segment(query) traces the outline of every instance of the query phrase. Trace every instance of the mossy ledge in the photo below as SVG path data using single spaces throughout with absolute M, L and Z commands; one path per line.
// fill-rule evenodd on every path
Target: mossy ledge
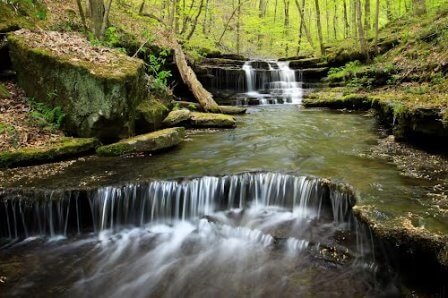
M 63 125 L 63 130 L 70 135 L 82 137 L 95 137 L 107 141 L 112 141 L 128 137 L 134 133 L 134 125 L 136 114 L 136 106 L 146 98 L 146 87 L 144 72 L 144 65 L 141 60 L 131 58 L 115 50 L 94 48 L 80 34 L 21 30 L 8 35 L 11 59 L 18 76 L 19 85 L 23 88 L 28 96 L 53 107 L 57 106 L 61 107 L 66 115 Z M 83 49 L 89 54 L 84 55 Z
M 448 124 L 444 119 L 447 110 L 437 107 L 415 106 L 402 101 L 394 100 L 394 94 L 379 95 L 375 94 L 351 94 L 345 95 L 341 93 L 333 92 L 317 92 L 307 95 L 303 102 L 304 107 L 324 107 L 332 109 L 344 109 L 361 110 L 365 111 L 371 109 L 375 110 L 379 121 L 383 124 L 392 128 L 393 134 L 399 139 L 407 140 L 420 139 L 424 139 L 434 141 L 448 140 Z
M 394 255 L 397 262 L 404 274 L 413 275 L 407 277 L 419 282 L 426 277 L 421 272 L 438 272 L 441 274 L 431 275 L 431 278 L 438 275 L 439 281 L 432 280 L 432 282 L 448 282 L 445 278 L 448 274 L 448 235 L 440 235 L 429 231 L 423 228 L 414 227 L 410 218 L 404 217 L 397 218 L 386 224 L 382 220 L 378 219 L 377 213 L 374 206 L 354 206 L 352 210 L 355 216 L 362 222 L 368 225 L 376 238 L 380 240 L 384 248 L 389 253 Z M 419 267 L 419 271 L 414 269 Z
M 33 164 L 46 163 L 59 160 L 70 157 L 86 154 L 94 150 L 99 144 L 98 140 L 94 138 L 72 138 L 66 137 L 57 142 L 48 144 L 44 147 L 32 148 L 26 148 L 2 152 L 0 154 L 0 167 L 11 167 L 29 165 Z
M 119 142 L 97 148 L 97 154 L 103 156 L 117 156 L 142 152 L 153 152 L 173 147 L 182 142 L 185 136 L 185 129 L 181 127 L 176 127 L 174 128 L 165 129 L 119 141 Z

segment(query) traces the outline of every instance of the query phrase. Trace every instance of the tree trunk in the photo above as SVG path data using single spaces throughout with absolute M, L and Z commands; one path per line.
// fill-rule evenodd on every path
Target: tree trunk
M 308 42 L 313 49 L 315 48 L 314 43 L 311 36 L 310 32 L 305 20 L 306 20 L 305 15 L 305 0 L 303 0 L 303 3 L 301 7 L 300 2 L 299 4 L 298 0 L 295 0 L 295 3 L 300 15 L 302 22 L 303 30 L 307 39 Z
M 426 14 L 426 7 L 425 0 L 413 0 L 414 15 L 419 16 Z
M 362 13 L 361 4 L 361 0 L 355 0 L 356 2 L 356 8 L 357 22 L 359 37 L 360 46 L 361 50 L 362 53 L 368 56 L 368 51 L 365 36 L 362 19 Z
M 81 1 L 82 0 L 77 0 L 77 4 L 80 15 L 84 30 L 85 31 L 87 32 L 88 29 L 85 16 L 83 7 Z
M 109 22 L 109 16 L 112 3 L 112 0 L 109 0 L 109 1 L 105 9 L 105 10 L 102 22 L 100 34 L 100 35 L 101 40 L 104 36 L 105 31 L 107 26 Z
M 364 24 L 365 32 L 367 33 L 369 32 L 371 28 L 370 15 L 371 13 L 370 0 L 365 0 L 364 11 L 365 9 L 364 16 Z
M 347 38 L 349 36 L 350 32 L 350 26 L 349 22 L 348 17 L 347 5 L 346 0 L 343 0 L 343 5 L 344 23 L 344 38 Z
M 190 32 L 187 37 L 187 40 L 190 40 L 193 35 L 195 31 L 197 26 L 198 20 L 202 12 L 204 1 L 205 0 L 201 0 L 199 9 L 197 15 L 196 15 L 192 25 Z
M 173 38 L 174 58 L 176 64 L 180 74 L 183 82 L 187 85 L 189 89 L 205 111 L 210 112 L 219 112 L 220 110 L 218 104 L 214 100 L 212 94 L 205 89 L 197 78 L 196 75 L 188 64 L 187 60 L 183 51 L 179 43 Z
M 316 16 L 316 23 L 317 27 L 319 44 L 320 50 L 320 54 L 323 55 L 324 55 L 324 50 L 322 32 L 321 22 L 320 13 L 319 0 L 315 0 Z
M 103 0 L 90 0 L 90 12 L 91 26 L 91 30 L 98 39 L 102 38 L 101 37 L 101 30 L 103 22 L 104 14 L 104 5 Z
M 337 4 L 336 0 L 333 0 L 334 9 L 333 24 L 334 40 L 337 40 L 337 22 L 338 24 Z
M 378 45 L 379 25 L 379 18 L 380 4 L 380 0 L 376 0 L 376 4 L 375 19 L 375 45 L 376 49 Z
M 237 23 L 236 30 L 237 28 L 236 41 L 236 49 L 238 56 L 240 53 L 240 37 L 241 15 L 241 0 L 238 0 L 237 5 L 238 5 L 237 18 Z

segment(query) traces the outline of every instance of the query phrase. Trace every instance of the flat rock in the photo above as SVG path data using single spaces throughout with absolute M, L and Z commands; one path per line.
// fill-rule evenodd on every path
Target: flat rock
M 145 134 L 122 140 L 116 143 L 100 147 L 97 150 L 97 154 L 104 156 L 116 156 L 141 152 L 152 152 L 176 146 L 182 141 L 185 135 L 185 129 L 181 127 L 176 127 L 157 131 L 151 133 Z
M 224 106 L 220 105 L 219 107 L 221 112 L 224 114 L 230 114 L 228 115 L 239 114 L 245 114 L 247 110 L 246 108 L 235 106 Z
M 190 120 L 191 114 L 190 110 L 186 109 L 178 109 L 180 110 L 175 110 L 171 111 L 168 115 L 163 121 L 163 125 L 169 127 L 174 126 L 186 121 Z
M 228 128 L 232 128 L 236 126 L 236 121 L 234 117 L 228 115 L 222 114 L 211 113 L 207 113 L 191 112 L 191 122 L 193 126 L 200 127 L 207 127 Z
M 98 140 L 94 138 L 62 138 L 60 141 L 49 144 L 43 147 L 33 148 L 25 148 L 16 150 L 1 152 L 0 155 L 0 167 L 8 167 L 21 166 L 33 164 L 50 162 L 62 159 L 64 158 L 82 155 L 94 150 L 99 144 Z

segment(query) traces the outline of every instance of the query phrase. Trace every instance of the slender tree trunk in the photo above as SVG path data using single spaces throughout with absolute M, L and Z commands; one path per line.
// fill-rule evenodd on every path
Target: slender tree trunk
M 393 19 L 393 15 L 392 14 L 390 0 L 385 0 L 386 4 L 386 14 L 387 18 L 389 21 Z
M 239 56 L 240 52 L 240 41 L 241 35 L 240 37 L 241 15 L 241 0 L 238 0 L 237 7 L 237 26 L 236 43 L 236 47 L 237 53 Z
M 103 17 L 101 29 L 100 34 L 100 38 L 103 38 L 104 36 L 105 31 L 107 26 L 108 26 L 109 20 L 110 11 L 112 3 L 112 0 L 109 0 L 109 1 L 105 9 L 104 15 Z
M 87 32 L 88 28 L 87 26 L 86 19 L 84 12 L 83 6 L 82 5 L 81 0 L 77 0 L 77 4 L 81 19 L 83 27 L 85 32 Z
M 367 33 L 370 31 L 371 27 L 371 18 L 370 13 L 371 15 L 371 9 L 370 0 L 363 0 L 365 1 L 364 4 L 364 24 L 365 32 Z
M 328 41 L 330 38 L 330 18 L 329 13 L 330 11 L 328 3 L 328 0 L 325 0 L 325 4 L 326 22 L 326 40 Z
M 312 39 L 312 37 L 310 33 L 309 28 L 306 23 L 305 12 L 305 0 L 303 0 L 302 5 L 297 1 L 299 0 L 295 0 L 295 3 L 300 15 L 302 22 L 302 27 L 308 42 L 313 49 L 315 48 L 314 43 Z
M 378 45 L 379 27 L 379 18 L 380 4 L 380 0 L 376 0 L 376 4 L 375 19 L 375 46 L 378 50 Z
M 321 55 L 324 55 L 324 50 L 322 32 L 321 22 L 320 13 L 319 0 L 315 0 L 316 18 L 316 25 L 317 27 L 319 44 L 320 52 Z
M 356 40 L 358 39 L 358 34 L 357 15 L 357 1 L 359 0 L 351 0 L 351 4 L 352 6 L 351 10 L 352 12 L 351 16 L 352 22 L 352 29 L 353 39 Z
M 204 0 L 201 0 L 198 12 L 197 13 L 193 22 L 192 27 L 189 34 L 188 33 L 187 40 L 190 40 L 194 33 L 196 29 L 199 17 L 201 15 L 203 8 Z
M 203 22 L 202 31 L 204 35 L 207 34 L 207 29 L 206 31 L 207 26 L 207 22 L 209 13 L 209 4 L 210 0 L 206 0 L 205 9 L 204 18 Z
M 349 36 L 350 32 L 350 26 L 349 22 L 348 17 L 347 5 L 346 0 L 343 0 L 343 5 L 344 23 L 344 38 L 347 38 Z
M 338 11 L 337 7 L 337 3 L 336 0 L 333 0 L 334 9 L 333 22 L 333 28 L 334 36 L 334 40 L 337 40 L 337 30 L 338 16 L 337 11 Z
M 413 0 L 414 15 L 419 16 L 426 14 L 426 5 L 425 0 Z
M 355 0 L 356 2 L 357 22 L 359 36 L 359 40 L 361 51 L 364 54 L 368 56 L 368 51 L 365 36 L 362 19 L 362 13 L 361 4 L 361 0 Z
M 304 28 L 303 30 L 304 24 L 306 27 L 306 24 L 304 18 L 303 19 L 304 14 L 303 9 L 305 5 L 305 0 L 302 0 L 302 7 L 299 7 L 298 5 L 297 9 L 300 10 L 299 13 L 300 19 L 299 32 L 298 45 L 297 52 L 297 56 L 299 56 L 301 49 L 303 34 Z M 296 7 L 297 5 L 297 0 L 296 1 Z

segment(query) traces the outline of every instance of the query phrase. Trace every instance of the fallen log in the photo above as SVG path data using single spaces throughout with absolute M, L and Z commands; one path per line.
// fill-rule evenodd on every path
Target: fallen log
M 197 77 L 192 68 L 188 65 L 187 60 L 180 44 L 173 38 L 174 59 L 180 74 L 183 82 L 187 85 L 189 89 L 205 111 L 210 112 L 220 112 L 220 109 L 218 105 L 214 100 L 212 94 L 205 89 L 197 78 Z

